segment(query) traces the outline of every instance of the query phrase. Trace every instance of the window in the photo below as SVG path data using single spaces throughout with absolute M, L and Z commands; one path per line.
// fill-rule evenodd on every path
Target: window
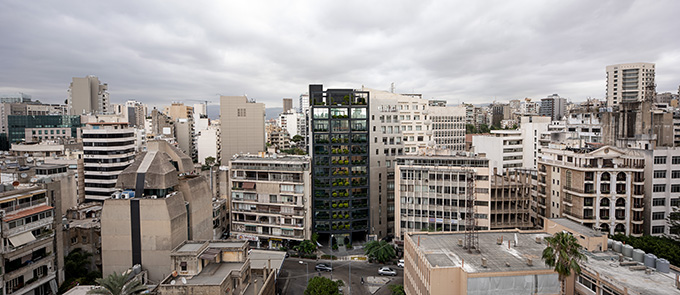
M 187 271 L 187 262 L 180 262 L 180 270 L 183 271 Z
M 680 170 L 673 170 L 671 174 L 671 178 L 678 179 L 676 178 L 680 178 Z
M 665 229 L 664 230 L 664 226 L 653 226 L 652 229 L 652 234 L 660 234 L 664 233 Z
M 653 212 L 652 215 L 652 220 L 664 220 L 665 218 L 665 212 Z
M 666 170 L 654 170 L 653 174 L 653 178 L 666 178 Z
M 677 207 L 680 206 L 680 198 L 672 198 L 670 202 L 671 206 Z
M 680 156 L 673 156 L 672 159 L 672 164 L 680 164 Z
M 666 190 L 666 185 L 664 184 L 654 184 L 653 187 L 653 192 L 665 192 Z
M 665 198 L 654 198 L 652 204 L 652 206 L 665 206 Z
M 664 156 L 655 156 L 654 159 L 654 164 L 666 164 L 666 157 Z
M 246 109 L 244 108 L 238 108 L 237 111 L 237 116 L 240 117 L 245 117 L 246 115 Z
M 676 193 L 680 192 L 680 184 L 672 184 L 671 187 L 671 192 Z

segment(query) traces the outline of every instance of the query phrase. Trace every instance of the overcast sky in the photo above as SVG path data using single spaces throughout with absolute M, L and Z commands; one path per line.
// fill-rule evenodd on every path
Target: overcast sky
M 605 98 L 605 65 L 632 62 L 654 62 L 657 66 L 656 75 L 657 91 L 677 92 L 680 79 L 680 1 L 467 1 L 455 4 L 450 1 L 166 1 L 44 1 L 2 0 L 0 4 L 0 93 L 23 91 L 44 102 L 63 102 L 72 77 L 95 75 L 108 84 L 111 100 L 115 102 L 136 99 L 157 107 L 177 100 L 192 104 L 199 100 L 218 102 L 218 95 L 247 95 L 272 107 L 280 107 L 282 97 L 298 98 L 311 83 L 322 83 L 326 87 L 389 89 L 393 81 L 397 92 L 421 93 L 427 98 L 447 99 L 451 105 L 461 102 L 482 103 L 528 97 L 539 99 L 555 92 L 574 101 L 583 101 L 586 97 Z

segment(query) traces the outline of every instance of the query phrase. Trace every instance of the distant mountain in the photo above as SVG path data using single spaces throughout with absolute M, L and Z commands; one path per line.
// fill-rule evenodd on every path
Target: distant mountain
M 279 114 L 283 111 L 283 107 L 277 107 L 275 108 L 267 108 L 265 109 L 266 119 L 268 120 L 277 118 Z M 207 109 L 208 117 L 211 119 L 219 119 L 219 106 L 217 105 L 209 105 Z

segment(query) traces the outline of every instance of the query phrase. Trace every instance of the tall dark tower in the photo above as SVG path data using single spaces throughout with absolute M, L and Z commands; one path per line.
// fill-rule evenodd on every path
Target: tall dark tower
M 369 231 L 370 210 L 369 197 L 369 106 L 369 92 L 350 89 L 328 89 L 324 91 L 322 85 L 309 85 L 311 148 L 313 175 L 312 200 L 314 232 L 318 233 L 321 241 L 326 241 L 334 237 L 333 243 L 344 244 L 357 240 L 365 240 Z

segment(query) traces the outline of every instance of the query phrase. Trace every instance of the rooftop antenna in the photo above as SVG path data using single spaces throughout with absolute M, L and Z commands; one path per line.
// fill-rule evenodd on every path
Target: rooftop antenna
M 393 93 L 395 92 L 395 84 L 396 83 L 392 82 L 390 88 L 390 92 Z

